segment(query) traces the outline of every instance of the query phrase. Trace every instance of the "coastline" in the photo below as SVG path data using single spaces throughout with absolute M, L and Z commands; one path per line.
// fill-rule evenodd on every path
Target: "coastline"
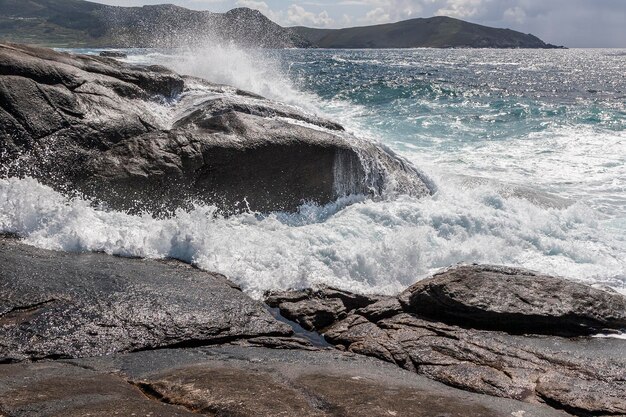
M 151 412 L 163 415 L 219 414 L 272 415 L 279 409 L 288 415 L 406 415 L 442 413 L 480 416 L 521 415 L 544 416 L 626 415 L 624 342 L 588 336 L 626 328 L 626 297 L 569 280 L 518 269 L 481 265 L 454 266 L 405 290 L 399 297 L 361 295 L 331 288 L 268 294 L 265 302 L 280 311 L 281 321 L 272 316 L 264 303 L 251 298 L 225 277 L 172 260 L 129 259 L 102 254 L 55 252 L 29 246 L 10 235 L 1 238 L 0 298 L 5 300 L 0 317 L 0 412 L 10 416 L 54 414 L 57 403 L 69 405 L 73 416 L 91 412 L 107 415 L 116 407 L 124 412 Z M 392 184 L 399 193 L 427 199 L 434 191 L 415 168 L 383 148 L 352 137 L 342 126 L 235 88 L 179 75 L 160 67 L 135 68 L 107 58 L 67 55 L 43 49 L 4 45 L 6 88 L 16 97 L 12 115 L 3 109 L 3 163 L 16 169 L 8 177 L 33 176 L 58 191 L 77 187 L 104 206 L 165 216 L 187 204 L 182 195 L 197 188 L 197 195 L 207 199 L 223 190 L 203 188 L 224 181 L 224 190 L 241 190 L 255 211 L 296 210 L 299 200 L 315 200 L 323 204 L 353 193 L 379 200 Z M 151 118 L 143 106 L 156 98 L 177 99 L 188 85 L 200 84 L 210 99 L 177 103 L 185 110 L 167 129 Z M 319 348 L 293 332 L 288 320 L 324 337 L 333 347 Z M 219 168 L 231 164 L 256 167 L 250 175 Z M 217 202 L 226 213 L 238 210 L 235 197 Z M 365 392 L 371 403 L 354 402 L 355 395 Z M 80 142 L 86 129 L 91 131 L 89 143 Z M 294 183 L 272 182 L 276 177 L 289 178 Z M 165 201 L 173 207 L 140 204 Z M 14 381 L 30 378 L 26 389 Z

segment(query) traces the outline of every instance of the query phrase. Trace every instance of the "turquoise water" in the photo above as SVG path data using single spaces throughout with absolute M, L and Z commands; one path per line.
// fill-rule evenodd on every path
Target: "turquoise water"
M 344 102 L 334 113 L 339 115 L 352 105 L 360 110 L 348 110 L 353 125 L 368 136 L 383 141 L 416 161 L 426 159 L 453 173 L 490 178 L 505 182 L 525 185 L 586 203 L 620 222 L 626 214 L 626 52 L 613 50 L 434 50 L 421 49 L 408 51 L 287 51 L 281 54 L 281 62 L 296 86 L 320 97 L 325 102 Z
M 245 214 L 228 218 L 216 216 L 214 207 L 200 207 L 167 220 L 99 210 L 80 200 L 70 200 L 32 180 L 0 180 L 0 230 L 21 233 L 31 244 L 61 250 L 95 250 L 128 256 L 173 257 L 228 275 L 252 295 L 259 296 L 268 289 L 312 286 L 321 283 L 361 292 L 395 293 L 435 270 L 461 262 L 492 263 L 526 267 L 591 283 L 606 284 L 626 293 L 626 56 L 626 50 L 391 50 L 356 51 L 316 50 L 244 51 L 232 47 L 210 46 L 204 49 L 183 51 L 129 50 L 128 63 L 165 65 L 180 72 L 239 87 L 339 121 L 358 137 L 383 143 L 411 161 L 436 183 L 438 191 L 433 197 L 419 200 L 404 195 L 375 202 L 352 196 L 325 207 L 303 206 L 299 213 Z M 156 114 L 167 114 L 167 108 L 155 108 Z

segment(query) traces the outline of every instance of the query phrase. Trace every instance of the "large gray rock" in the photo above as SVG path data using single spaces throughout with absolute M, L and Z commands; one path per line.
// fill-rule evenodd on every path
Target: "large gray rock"
M 393 317 L 373 322 L 356 313 L 326 330 L 325 337 L 330 342 L 352 352 L 379 358 L 446 384 L 470 391 L 529 402 L 546 402 L 557 408 L 565 409 L 580 415 L 620 415 L 626 413 L 626 342 L 619 340 L 572 340 L 550 337 L 544 339 L 527 336 L 514 336 L 498 332 L 467 329 L 435 322 L 404 313 Z
M 206 273 L 179 262 L 129 259 L 99 254 L 76 254 L 47 251 L 25 245 L 13 239 L 0 238 L 0 358 L 0 363 L 30 359 L 83 357 L 176 346 L 214 344 L 245 339 L 284 337 L 292 334 L 291 328 L 273 318 L 262 303 L 252 300 L 219 275 Z
M 446 384 L 470 391 L 534 403 L 543 402 L 578 415 L 626 415 L 626 341 L 614 339 L 566 338 L 555 335 L 588 333 L 590 321 L 599 328 L 622 325 L 618 319 L 623 312 L 623 297 L 616 293 L 606 292 L 559 278 L 547 277 L 523 270 L 488 266 L 465 266 L 452 269 L 415 285 L 397 298 L 384 298 L 360 308 L 338 309 L 326 301 L 326 309 L 337 313 L 323 318 L 338 317 L 337 321 L 330 325 L 326 319 L 314 330 L 323 331 L 326 340 L 340 349 L 380 359 Z M 273 295 L 269 300 L 295 321 L 312 325 L 321 322 L 311 319 L 310 307 L 323 301 L 314 291 Z M 553 335 L 530 336 L 519 335 L 521 329 L 540 331 Z M 447 301 L 434 304 L 428 297 Z M 593 303 L 597 305 L 597 311 L 585 306 Z M 456 302 L 449 302 L 441 293 L 446 294 Z M 555 324 L 551 324 L 549 314 L 553 314 Z
M 469 393 L 445 386 L 377 360 L 334 351 L 316 352 L 291 351 L 281 352 L 265 349 L 230 347 L 162 350 L 91 359 L 6 365 L 0 365 L 0 411 L 13 417 L 75 416 L 148 415 L 169 417 L 192 415 L 254 417 L 292 416 L 315 417 L 355 417 L 366 416 L 431 417 L 435 416 L 466 417 L 530 416 L 535 417 L 565 417 L 569 414 L 541 405 L 535 405 Z
M 405 311 L 463 326 L 487 329 L 498 329 L 513 333 L 523 332 L 574 335 L 595 333 L 607 329 L 626 329 L 626 298 L 617 292 L 610 292 L 572 281 L 545 275 L 522 269 L 497 266 L 474 265 L 453 268 L 417 283 L 405 291 L 399 298 Z
M 78 191 L 115 209 L 166 212 L 198 202 L 216 205 L 227 212 L 249 209 L 261 211 L 294 210 L 304 202 L 328 203 L 343 195 L 362 194 L 374 197 L 395 193 L 405 193 L 421 196 L 431 193 L 434 188 L 421 173 L 388 150 L 349 135 L 337 124 L 255 95 L 193 78 L 183 78 L 160 67 L 134 67 L 103 57 L 73 55 L 24 46 L 0 44 L 0 175 L 31 175 L 61 191 Z

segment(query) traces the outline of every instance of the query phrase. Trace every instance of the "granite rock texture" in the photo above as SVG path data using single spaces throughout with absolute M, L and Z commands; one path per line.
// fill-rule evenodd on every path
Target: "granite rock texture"
M 0 242 L 0 353 L 0 362 L 96 356 L 176 346 L 189 346 L 217 344 L 240 340 L 257 339 L 257 343 L 276 344 L 275 337 L 286 337 L 292 334 L 291 328 L 273 318 L 262 303 L 248 297 L 221 275 L 204 272 L 176 261 L 141 260 L 116 257 L 98 253 L 80 254 L 48 251 L 25 245 L 14 239 L 2 238 Z
M 623 326 L 625 299 L 620 294 L 601 290 L 561 278 L 550 277 L 524 270 L 493 266 L 473 265 L 456 267 L 419 282 L 396 297 L 387 297 L 360 307 L 349 309 L 332 300 L 324 304 L 324 321 L 312 319 L 311 307 L 320 303 L 318 292 L 307 290 L 271 295 L 269 301 L 294 320 L 323 333 L 327 341 L 338 348 L 393 363 L 402 368 L 464 390 L 532 403 L 546 403 L 576 415 L 626 415 L 626 341 L 583 337 L 593 331 L 615 331 Z
M 140 415 L 165 416 L 274 416 L 357 417 L 364 416 L 431 417 L 435 416 L 466 417 L 532 416 L 537 417 L 567 417 L 566 413 L 545 406 L 469 393 L 443 385 L 375 359 L 334 351 L 307 352 L 298 350 L 278 351 L 269 348 L 217 347 L 189 349 L 169 349 L 78 360 L 0 365 L 0 412 L 13 417 L 83 416 Z
M 375 198 L 394 193 L 406 193 L 421 197 L 432 193 L 435 187 L 423 174 L 387 149 L 349 134 L 338 124 L 253 94 L 191 77 L 182 77 L 159 66 L 133 66 L 105 57 L 66 54 L 45 49 L 12 44 L 0 45 L 0 176 L 30 176 L 65 193 L 80 192 L 97 202 L 114 209 L 167 214 L 179 208 L 191 208 L 196 203 L 215 205 L 226 213 L 248 210 L 259 211 L 292 211 L 305 202 L 329 203 L 344 195 L 361 194 Z

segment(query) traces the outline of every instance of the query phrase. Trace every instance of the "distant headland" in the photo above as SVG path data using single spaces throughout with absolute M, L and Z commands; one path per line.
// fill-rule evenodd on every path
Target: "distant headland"
M 500 29 L 483 26 L 448 17 L 419 18 L 389 24 L 341 29 L 317 29 L 305 27 L 285 28 L 273 22 L 260 12 L 247 8 L 237 8 L 224 13 L 191 10 L 172 5 L 160 5 L 137 7 L 118 7 L 80 0 L 1 0 L 0 5 L 0 40 L 59 47 L 173 47 L 215 40 L 231 41 L 245 47 L 280 48 L 402 48 L 430 47 L 437 48 L 559 48 L 541 40 L 535 36 L 507 29 Z

